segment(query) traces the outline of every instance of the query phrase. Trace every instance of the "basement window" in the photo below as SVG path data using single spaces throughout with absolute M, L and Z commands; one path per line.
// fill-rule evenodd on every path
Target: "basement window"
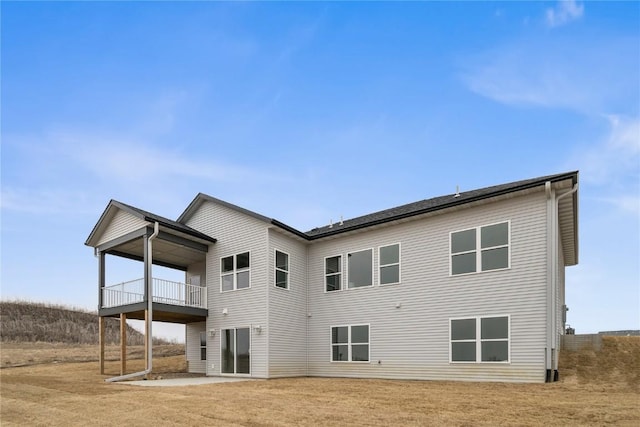
M 497 317 L 475 317 L 450 320 L 450 362 L 471 362 L 475 363 L 486 362 L 509 362 L 510 348 L 509 330 L 510 324 L 510 316 L 501 316 Z
M 336 362 L 369 362 L 369 325 L 347 325 L 345 326 L 336 326 L 331 328 L 331 361 Z
M 207 339 L 206 332 L 200 332 L 199 336 L 200 338 L 200 360 L 202 361 L 206 360 L 206 353 Z

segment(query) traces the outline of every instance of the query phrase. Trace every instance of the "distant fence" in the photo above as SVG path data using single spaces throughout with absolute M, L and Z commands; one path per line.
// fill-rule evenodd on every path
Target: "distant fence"
M 578 351 L 584 349 L 592 349 L 596 351 L 600 351 L 602 347 L 602 334 L 583 334 L 579 335 L 561 335 L 561 350 Z

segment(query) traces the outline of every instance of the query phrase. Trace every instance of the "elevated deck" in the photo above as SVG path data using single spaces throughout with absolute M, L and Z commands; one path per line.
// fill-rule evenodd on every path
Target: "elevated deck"
M 153 321 L 159 321 L 177 323 L 186 323 L 197 322 L 206 320 L 207 314 L 207 292 L 206 287 L 153 278 L 152 282 L 153 308 Z M 109 286 L 102 288 L 102 305 L 99 309 L 99 315 L 105 317 L 117 317 L 123 313 L 130 319 L 144 320 L 147 307 L 144 289 L 144 279 L 141 278 Z

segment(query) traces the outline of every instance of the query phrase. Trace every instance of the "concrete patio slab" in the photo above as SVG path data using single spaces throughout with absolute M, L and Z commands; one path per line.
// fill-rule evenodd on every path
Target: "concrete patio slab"
M 186 377 L 184 378 L 177 378 L 154 380 L 123 381 L 117 384 L 152 387 L 167 387 L 186 386 L 210 384 L 234 382 L 247 381 L 255 381 L 258 379 L 246 378 L 209 377 Z

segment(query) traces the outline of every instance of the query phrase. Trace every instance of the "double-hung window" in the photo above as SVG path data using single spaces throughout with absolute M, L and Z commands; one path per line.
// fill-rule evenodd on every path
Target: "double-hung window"
M 341 289 L 342 277 L 342 256 L 338 255 L 338 256 L 329 257 L 325 258 L 325 290 L 328 292 L 333 291 L 337 291 Z
M 221 258 L 221 291 L 227 291 L 248 288 L 250 287 L 250 256 L 249 252 L 246 252 Z
M 287 289 L 289 288 L 289 255 L 283 252 L 276 250 L 275 253 L 275 286 L 280 288 Z
M 451 267 L 451 275 L 464 274 L 509 268 L 510 228 L 510 222 L 488 225 L 450 233 Z
M 381 285 L 388 284 L 393 284 L 400 283 L 400 244 L 392 244 L 394 245 L 383 246 L 379 248 L 379 282 Z
M 369 325 L 349 325 L 347 326 L 336 326 L 331 328 L 331 360 L 335 362 L 343 361 L 344 362 L 369 362 Z
M 347 254 L 348 264 L 348 287 L 349 289 L 361 287 L 368 287 L 373 285 L 373 249 L 367 249 L 361 251 L 349 253 Z
M 475 317 L 459 319 L 451 319 L 450 324 L 450 348 L 451 362 L 509 362 L 509 316 L 500 316 L 498 317 Z

